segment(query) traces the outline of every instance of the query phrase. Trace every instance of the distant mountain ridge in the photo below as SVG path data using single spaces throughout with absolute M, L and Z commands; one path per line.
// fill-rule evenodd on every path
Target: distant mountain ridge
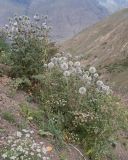
M 7 18 L 10 16 L 14 15 L 15 13 L 19 15 L 23 14 L 27 15 L 32 16 L 36 13 L 38 13 L 42 15 L 47 14 L 49 17 L 49 22 L 53 29 L 52 28 L 52 33 L 51 35 L 53 40 L 64 40 L 69 38 L 73 36 L 83 29 L 99 21 L 111 13 L 111 10 L 114 11 L 125 6 L 128 6 L 128 0 L 5 0 L 0 0 L 0 24 L 3 24 L 7 22 Z M 111 5 L 111 4 L 112 1 L 117 5 Z M 116 7 L 119 6 L 121 7 Z
M 106 7 L 104 8 L 108 8 L 106 9 L 111 13 L 112 13 L 120 9 L 128 7 L 128 0 L 98 0 L 100 5 Z

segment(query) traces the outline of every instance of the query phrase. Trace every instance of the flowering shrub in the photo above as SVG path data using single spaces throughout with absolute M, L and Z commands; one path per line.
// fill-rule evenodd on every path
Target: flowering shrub
M 89 158 L 95 160 L 102 160 L 109 156 L 111 157 L 111 144 L 117 137 L 117 132 L 128 126 L 126 113 L 123 108 L 118 102 L 117 98 L 113 96 L 110 87 L 102 82 L 98 73 L 95 67 L 86 68 L 80 64 L 77 57 L 73 58 L 71 54 L 62 54 L 58 53 L 52 58 L 50 57 L 57 51 L 53 44 L 48 41 L 49 28 L 47 25 L 46 17 L 40 17 L 36 14 L 33 22 L 27 16 L 18 17 L 16 16 L 12 19 L 10 19 L 9 25 L 4 25 L 11 49 L 10 57 L 12 61 L 12 66 L 11 75 L 18 78 L 13 85 L 14 91 L 23 84 L 29 86 L 30 97 L 33 95 L 34 100 L 39 103 L 40 108 L 39 112 L 27 113 L 25 108 L 21 110 L 26 112 L 26 117 L 30 120 L 35 120 L 39 126 L 44 126 L 39 124 L 45 120 L 48 126 L 54 134 L 55 133 L 62 141 L 62 137 L 66 142 L 77 142 L 83 146 Z M 28 131 L 23 133 L 19 132 L 13 137 L 7 137 L 8 145 L 4 148 L 2 158 L 7 159 L 26 160 L 30 159 L 39 160 L 45 155 L 45 151 L 41 149 L 43 144 L 36 144 L 34 140 L 31 136 L 32 132 Z M 48 160 L 48 157 L 43 158 Z M 42 115 L 44 116 L 42 120 Z
M 50 160 L 50 159 L 47 155 L 49 148 L 44 145 L 44 142 L 42 142 L 36 143 L 33 137 L 34 131 L 30 130 L 23 129 L 21 132 L 17 131 L 14 135 L 9 136 L 4 139 L 6 143 L 2 150 L 1 159 L 6 160 Z
M 55 57 L 51 58 L 50 62 L 48 64 L 44 64 L 45 71 L 43 75 L 36 75 L 32 77 L 35 80 L 36 84 L 34 87 L 34 91 L 36 91 L 36 98 L 40 101 L 42 108 L 45 112 L 48 118 L 52 119 L 55 124 L 59 124 L 58 128 L 63 131 L 64 135 L 63 136 L 65 140 L 70 141 L 70 140 L 78 142 L 84 146 L 87 154 L 91 158 L 96 160 L 100 160 L 106 157 L 106 155 L 109 155 L 111 150 L 111 144 L 114 138 L 116 138 L 117 131 L 126 124 L 125 111 L 124 113 L 122 108 L 117 104 L 117 98 L 113 97 L 112 92 L 109 86 L 105 85 L 100 79 L 95 67 L 91 67 L 88 69 L 82 66 L 80 62 L 76 60 L 69 54 L 65 56 L 58 53 Z
M 7 38 L 11 48 L 11 57 L 10 57 L 13 63 L 12 68 L 11 75 L 14 77 L 23 77 L 25 76 L 29 78 L 31 77 L 31 75 L 37 74 L 41 72 L 43 68 L 43 65 L 49 58 L 52 55 L 56 52 L 56 49 L 53 43 L 49 42 L 48 37 L 49 29 L 50 29 L 47 24 L 47 17 L 40 17 L 40 16 L 36 14 L 33 21 L 28 17 L 26 16 L 15 17 L 9 20 L 9 25 L 5 25 L 4 32 L 5 30 L 6 36 Z

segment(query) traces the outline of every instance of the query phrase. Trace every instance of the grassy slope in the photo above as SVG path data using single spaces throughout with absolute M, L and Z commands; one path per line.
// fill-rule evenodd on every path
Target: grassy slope
M 105 67 L 108 71 L 112 73 L 107 74 L 107 76 L 114 85 L 115 86 L 117 85 L 116 89 L 120 90 L 122 93 L 122 90 L 126 92 L 128 92 L 128 44 L 128 14 L 128 9 L 124 9 L 124 10 L 114 14 L 103 21 L 81 32 L 72 39 L 64 43 L 62 48 L 69 51 L 74 54 L 78 55 L 82 55 L 82 62 L 88 65 L 93 65 L 101 69 L 103 73 Z M 125 62 L 126 60 L 125 65 L 124 64 L 124 60 Z

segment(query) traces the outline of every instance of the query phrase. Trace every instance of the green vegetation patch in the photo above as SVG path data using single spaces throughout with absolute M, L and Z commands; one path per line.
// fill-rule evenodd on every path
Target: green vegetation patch
M 111 65 L 104 67 L 108 70 L 107 71 L 111 73 L 116 72 L 121 72 L 127 69 L 128 69 L 128 57 L 126 57 L 126 58 L 117 62 L 113 64 L 109 64 Z
M 2 112 L 2 118 L 9 122 L 10 123 L 16 123 L 16 120 L 13 114 L 9 112 Z

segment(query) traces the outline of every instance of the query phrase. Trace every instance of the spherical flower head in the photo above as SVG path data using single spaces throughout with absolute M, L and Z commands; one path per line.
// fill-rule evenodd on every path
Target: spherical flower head
M 66 63 L 62 63 L 60 67 L 61 67 L 61 69 L 65 71 L 68 70 L 68 64 Z
M 29 138 L 30 136 L 30 134 L 26 134 L 26 138 Z
M 90 73 L 92 74 L 96 73 L 96 68 L 94 67 L 90 67 L 89 70 Z
M 90 76 L 89 75 L 86 79 L 86 80 L 91 82 L 92 81 L 92 77 Z
M 17 137 L 21 138 L 22 137 L 22 133 L 18 131 L 17 130 L 16 135 Z
M 30 131 L 26 129 L 22 129 L 22 130 L 24 133 L 28 133 Z
M 42 157 L 41 154 L 38 153 L 37 156 L 41 158 Z
M 83 75 L 83 80 L 87 80 L 88 76 L 86 73 Z
M 105 92 L 109 91 L 110 87 L 105 85 L 102 85 L 102 90 Z
M 49 63 L 48 64 L 48 69 L 50 69 L 54 68 L 54 64 L 55 63 L 51 62 Z
M 39 15 L 37 14 L 35 14 L 33 18 L 34 18 L 35 21 L 39 21 L 40 19 Z
M 2 158 L 5 158 L 3 159 L 7 158 L 7 154 L 4 153 L 2 156 Z
M 73 66 L 73 62 L 71 61 L 68 62 L 68 63 L 71 68 Z
M 18 24 L 19 23 L 15 22 L 13 24 L 16 28 Z
M 75 68 L 76 67 L 80 67 L 81 65 L 79 61 L 78 61 L 74 63 Z
M 56 53 L 56 57 L 61 57 L 61 53 Z
M 12 160 L 16 160 L 17 157 L 13 156 L 9 158 Z
M 66 63 L 67 62 L 67 58 L 65 57 L 60 57 L 59 60 L 60 63 Z
M 99 77 L 98 73 L 95 73 L 94 76 L 94 78 L 98 78 Z
M 71 75 L 70 71 L 64 71 L 63 75 L 66 77 L 69 77 Z
M 43 24 L 42 22 L 42 27 L 45 28 L 47 28 L 47 25 L 45 21 Z
M 15 32 L 15 27 L 12 27 L 11 30 L 11 32 Z
M 72 55 L 69 53 L 68 53 L 65 55 L 69 58 L 72 58 Z
M 104 85 L 102 81 L 99 80 L 96 82 L 97 86 L 102 87 Z
M 86 71 L 85 74 L 87 74 L 89 77 L 90 72 L 89 74 L 89 71 Z
M 55 64 L 57 64 L 58 60 L 58 58 L 54 57 L 52 59 L 51 57 L 51 62 Z
M 86 89 L 85 87 L 81 87 L 80 89 L 79 87 L 79 92 L 81 95 L 85 95 L 87 90 Z

